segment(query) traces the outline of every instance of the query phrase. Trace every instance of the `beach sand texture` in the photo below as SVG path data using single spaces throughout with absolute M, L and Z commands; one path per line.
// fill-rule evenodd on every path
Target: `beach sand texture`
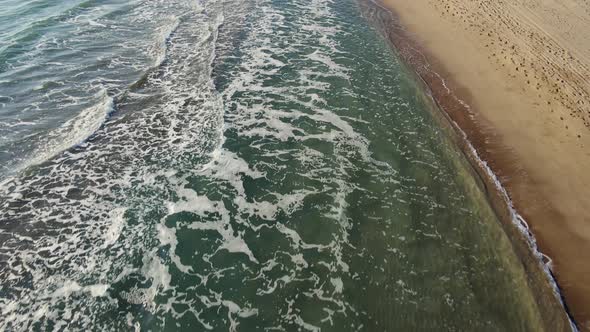
M 590 2 L 578 0 L 525 0 L 503 1 L 443 0 L 383 0 L 398 15 L 403 25 L 427 51 L 427 59 L 448 81 L 455 94 L 466 101 L 473 113 L 469 115 L 470 121 L 480 128 L 480 133 L 465 130 L 480 154 L 497 174 L 513 200 L 517 209 L 528 221 L 542 251 L 552 258 L 552 267 L 565 297 L 568 307 L 582 331 L 590 330 L 590 202 Z

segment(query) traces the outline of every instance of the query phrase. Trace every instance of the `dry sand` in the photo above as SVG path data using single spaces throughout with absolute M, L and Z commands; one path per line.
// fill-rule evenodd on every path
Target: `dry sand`
M 542 251 L 553 259 L 552 267 L 570 310 L 580 328 L 590 332 L 590 2 L 583 0 L 383 0 L 399 17 L 403 25 L 427 51 L 426 57 L 442 75 L 449 78 L 450 88 L 456 90 L 456 95 L 466 101 L 475 114 L 468 119 L 479 127 L 479 133 L 469 130 L 465 130 L 481 155 L 491 166 L 507 189 L 519 212 L 527 219 Z

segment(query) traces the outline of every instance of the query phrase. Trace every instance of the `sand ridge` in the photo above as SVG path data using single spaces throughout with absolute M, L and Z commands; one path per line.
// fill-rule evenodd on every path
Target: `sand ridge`
M 590 3 L 576 0 L 518 0 L 512 1 L 450 0 L 383 0 L 400 17 L 402 24 L 428 52 L 428 60 L 442 75 L 450 77 L 451 87 L 468 104 L 475 114 L 466 117 L 484 133 L 467 133 L 479 152 L 490 165 L 508 191 L 518 210 L 529 222 L 542 250 L 553 259 L 552 266 L 571 312 L 582 330 L 590 332 L 590 286 L 586 284 L 590 271 L 590 203 L 590 81 Z

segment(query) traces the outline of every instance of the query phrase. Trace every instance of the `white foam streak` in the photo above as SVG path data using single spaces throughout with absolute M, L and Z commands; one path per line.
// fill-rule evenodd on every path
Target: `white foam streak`
M 110 214 L 111 220 L 111 224 L 108 228 L 105 234 L 105 245 L 108 246 L 114 244 L 118 239 L 121 233 L 124 226 L 125 219 L 124 218 L 124 214 L 126 210 L 122 208 L 118 208 L 113 210 Z
M 236 154 L 223 148 L 217 148 L 211 155 L 211 160 L 204 166 L 200 172 L 204 175 L 229 182 L 236 190 L 239 196 L 244 196 L 244 189 L 241 176 L 248 176 L 252 178 L 264 177 L 263 173 L 251 169 L 249 165 L 241 158 Z
M 99 101 L 97 104 L 87 108 L 82 111 L 75 117 L 69 120 L 53 132 L 49 133 L 45 143 L 38 147 L 33 154 L 35 156 L 24 164 L 18 166 L 18 169 L 23 169 L 33 165 L 39 164 L 53 157 L 59 153 L 71 147 L 81 143 L 97 131 L 106 120 L 109 114 L 114 111 L 114 99 L 107 94 L 106 90 L 101 90 L 96 97 Z
M 156 47 L 152 51 L 154 59 L 154 67 L 158 67 L 162 65 L 166 58 L 168 48 L 167 45 L 168 42 L 173 33 L 179 28 L 180 20 L 177 16 L 173 16 L 168 19 L 168 23 L 160 27 L 156 31 Z

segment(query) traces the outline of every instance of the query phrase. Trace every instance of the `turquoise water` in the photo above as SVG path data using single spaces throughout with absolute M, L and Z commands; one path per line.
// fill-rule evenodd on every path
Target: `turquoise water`
M 361 331 L 542 331 L 541 320 L 524 270 L 465 161 L 432 112 L 432 105 L 380 35 L 365 20 L 353 0 L 146 1 L 30 1 L 0 0 L 0 158 L 2 162 L 0 196 L 0 330 L 20 330 Z

